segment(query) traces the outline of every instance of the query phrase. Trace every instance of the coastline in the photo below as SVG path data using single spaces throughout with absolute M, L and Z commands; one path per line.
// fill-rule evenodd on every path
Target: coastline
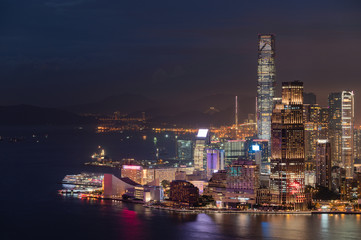
M 354 215 L 361 214 L 361 211 L 353 212 L 329 211 L 331 212 L 311 211 L 252 211 L 250 210 L 246 211 L 242 210 L 220 209 L 182 209 L 166 207 L 159 206 L 155 206 L 143 205 L 143 207 L 148 208 L 161 210 L 173 212 L 188 213 L 220 213 L 241 214 L 263 215 L 319 215 L 326 214 L 330 215 L 337 214 L 347 214 Z
M 201 213 L 216 213 L 239 214 L 263 215 L 324 215 L 322 214 L 335 215 L 343 214 L 350 215 L 356 215 L 360 214 L 361 216 L 361 211 L 351 211 L 347 212 L 339 211 L 262 211 L 246 210 L 226 209 L 204 208 L 206 209 L 194 208 L 176 208 L 160 206 L 144 204 L 142 201 L 126 200 L 118 198 L 107 198 L 91 196 L 87 196 L 83 198 L 91 198 L 99 200 L 119 201 L 129 203 L 138 204 L 142 204 L 143 207 L 146 208 L 171 212 L 184 213 L 196 214 Z

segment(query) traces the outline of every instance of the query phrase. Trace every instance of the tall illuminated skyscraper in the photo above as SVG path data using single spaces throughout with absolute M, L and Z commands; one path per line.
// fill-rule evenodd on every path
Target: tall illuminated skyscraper
M 331 146 L 328 140 L 323 139 L 319 139 L 317 142 L 316 153 L 316 183 L 318 186 L 322 186 L 327 188 L 331 191 Z
M 257 103 L 256 107 L 257 115 L 257 119 L 258 139 L 263 139 L 270 140 L 271 136 L 271 119 L 273 107 L 273 100 L 275 93 L 275 36 L 272 34 L 260 34 L 258 37 L 258 71 L 257 94 Z
M 346 171 L 346 179 L 353 179 L 354 159 L 354 136 L 353 132 L 354 128 L 354 93 L 351 91 L 343 91 L 341 99 L 341 113 L 342 135 L 342 145 L 341 150 L 342 154 L 341 157 L 342 161 L 342 165 Z
M 205 150 L 206 145 L 209 141 L 208 140 L 208 129 L 199 129 L 196 140 L 195 145 L 193 156 L 194 162 L 194 166 L 195 170 L 204 170 L 204 166 Z
M 273 202 L 283 204 L 303 204 L 305 199 L 304 192 L 305 178 L 304 180 L 305 162 L 305 154 L 303 110 L 303 83 L 298 81 L 293 82 L 286 82 L 282 83 L 282 103 L 277 104 L 274 109 L 272 116 L 271 161 L 271 192 Z
M 331 152 L 332 166 L 338 166 L 345 169 L 346 173 L 346 178 L 349 179 L 353 178 L 354 154 L 354 133 L 353 135 L 354 127 L 354 95 L 353 91 L 343 91 L 336 93 L 331 93 L 329 96 L 329 129 L 330 133 L 329 136 L 331 143 Z
M 336 166 L 341 167 L 342 159 L 341 155 L 342 151 L 342 137 L 341 139 L 342 133 L 342 122 L 341 117 L 342 107 L 341 103 L 342 101 L 342 97 L 340 92 L 335 92 L 337 93 L 330 93 L 328 98 L 329 106 L 329 122 L 328 126 L 329 130 L 329 137 L 331 145 L 331 156 L 332 166 Z

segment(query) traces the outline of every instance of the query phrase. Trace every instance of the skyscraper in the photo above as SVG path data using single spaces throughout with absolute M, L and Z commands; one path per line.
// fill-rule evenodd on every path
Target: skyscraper
M 354 154 L 354 133 L 353 135 L 354 127 L 354 95 L 353 91 L 344 91 L 336 93 L 331 93 L 329 96 L 329 129 L 330 133 L 329 136 L 331 143 L 331 152 L 332 166 L 338 166 L 346 170 L 346 178 L 349 179 L 353 178 Z
M 275 38 L 273 34 L 260 34 L 258 37 L 258 71 L 257 94 L 257 106 L 256 104 L 257 117 L 258 139 L 263 139 L 270 140 L 271 136 L 271 118 L 273 107 L 273 100 L 275 93 Z
M 328 100 L 329 104 L 329 137 L 332 149 L 331 148 L 331 152 L 332 166 L 337 166 L 341 167 L 342 158 L 341 157 L 342 149 L 341 151 L 342 146 L 341 135 L 342 137 L 342 132 L 341 113 L 342 109 L 341 104 L 342 100 L 341 93 L 339 92 L 337 93 L 333 93 L 329 94 Z
M 272 132 L 271 145 L 272 149 L 271 164 L 271 190 L 272 198 L 275 203 L 286 204 L 301 204 L 305 201 L 304 194 L 304 173 L 305 169 L 304 136 L 303 109 L 303 83 L 298 81 L 293 82 L 286 82 L 282 83 L 282 102 L 275 106 L 272 116 Z
M 195 145 L 193 156 L 194 162 L 194 166 L 195 170 L 204 170 L 204 166 L 205 148 L 208 141 L 208 129 L 199 129 L 196 140 Z
M 342 135 L 342 147 L 341 149 L 342 153 L 341 157 L 342 161 L 342 164 L 346 171 L 346 179 L 353 179 L 354 165 L 354 136 L 353 132 L 354 128 L 354 93 L 351 91 L 342 91 L 341 105 L 342 109 L 341 113 Z
M 322 186 L 328 188 L 330 191 L 332 186 L 331 177 L 331 146 L 328 140 L 320 139 L 317 141 L 316 154 L 316 183 L 318 186 Z

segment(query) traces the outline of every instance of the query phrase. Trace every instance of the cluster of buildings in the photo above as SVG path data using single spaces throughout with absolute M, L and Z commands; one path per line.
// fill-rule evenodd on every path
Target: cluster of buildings
M 320 187 L 341 195 L 342 199 L 348 201 L 358 198 L 360 194 L 361 169 L 358 161 L 361 157 L 361 129 L 354 127 L 354 91 L 346 90 L 329 94 L 328 107 L 317 105 L 316 96 L 312 93 L 304 93 L 303 83 L 299 81 L 283 82 L 281 96 L 276 96 L 275 39 L 274 34 L 260 34 L 258 41 L 258 76 L 256 106 L 256 116 L 251 116 L 244 124 L 238 124 L 237 107 L 235 112 L 235 124 L 231 127 L 215 130 L 199 129 L 195 139 L 177 139 L 177 160 L 191 162 L 192 166 L 173 168 L 144 168 L 140 166 L 124 165 L 121 173 L 123 178 L 131 179 L 138 188 L 143 187 L 143 198 L 154 193 L 145 194 L 163 186 L 164 196 L 173 202 L 190 206 L 196 205 L 200 194 L 212 196 L 216 207 L 242 208 L 256 204 L 258 207 L 304 209 L 311 200 L 312 191 L 306 191 L 306 185 L 316 189 Z M 122 194 L 127 191 L 124 187 Z

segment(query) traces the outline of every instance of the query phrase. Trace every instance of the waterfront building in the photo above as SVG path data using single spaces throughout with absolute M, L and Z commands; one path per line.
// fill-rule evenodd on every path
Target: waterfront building
M 233 161 L 228 170 L 227 175 L 227 189 L 233 189 L 239 192 L 255 193 L 255 191 L 259 186 L 259 167 L 254 161 L 250 160 L 242 159 L 238 159 L 240 160 Z
M 190 140 L 177 140 L 177 146 L 176 144 L 177 150 L 177 159 L 180 160 L 192 160 L 193 156 L 193 142 Z
M 196 187 L 198 188 L 200 196 L 201 195 L 202 195 L 204 191 L 204 190 L 208 185 L 208 181 L 202 180 L 194 180 L 192 181 L 188 181 L 191 183 Z
M 258 34 L 258 71 L 257 94 L 257 101 L 256 105 L 257 119 L 258 139 L 262 139 L 271 140 L 271 117 L 274 104 L 273 105 L 273 100 L 275 93 L 275 86 L 276 82 L 275 75 L 276 72 L 275 67 L 275 36 L 272 34 Z
M 346 171 L 346 179 L 353 179 L 354 167 L 354 132 L 353 134 L 354 128 L 354 93 L 351 91 L 343 91 L 341 100 L 342 102 L 341 122 L 342 130 L 342 142 L 341 147 L 342 157 L 341 155 L 342 165 Z
M 143 172 L 142 185 L 159 185 L 159 183 L 156 183 L 155 178 L 155 169 L 146 168 L 142 170 L 144 171 Z
M 149 168 L 143 169 L 143 178 L 142 185 L 147 185 L 158 186 L 160 185 L 162 181 L 166 180 L 170 182 L 174 180 L 185 180 L 187 174 L 192 174 L 194 170 L 194 167 L 181 167 L 175 168 L 171 167 L 169 168 Z
M 197 187 L 195 187 L 192 183 L 185 181 L 178 180 L 176 181 L 172 181 L 170 184 L 170 192 L 169 199 L 172 201 L 180 203 L 185 203 L 190 206 L 195 206 L 198 202 L 199 195 L 199 191 Z
M 150 194 L 150 198 L 146 200 L 145 201 L 145 202 L 152 201 L 159 202 L 164 200 L 164 191 L 162 187 L 160 186 L 155 186 L 151 187 L 147 187 L 146 189 L 147 193 L 149 190 Z
M 327 187 L 330 191 L 332 186 L 331 177 L 331 145 L 329 141 L 327 140 L 318 140 L 317 144 L 316 157 L 316 185 L 318 186 Z
M 143 182 L 143 169 L 141 166 L 131 165 L 123 165 L 121 170 L 121 174 L 122 178 L 126 178 L 126 177 L 130 179 L 139 184 L 142 184 Z
M 228 170 L 221 170 L 216 173 L 214 173 L 207 186 L 204 191 L 204 195 L 210 195 L 215 201 L 218 208 L 228 207 L 237 208 L 247 208 L 249 204 L 256 204 L 256 193 L 258 189 L 258 167 L 253 161 L 249 160 L 238 160 L 240 161 L 235 161 L 231 168 L 228 168 Z
M 105 198 L 121 198 L 123 194 L 124 194 L 130 189 L 141 186 L 137 183 L 128 178 L 120 178 L 120 179 L 111 174 L 104 174 L 103 185 L 103 194 Z
M 303 205 L 305 199 L 304 190 L 305 184 L 304 175 L 305 169 L 304 136 L 303 107 L 303 83 L 298 80 L 293 82 L 286 82 L 282 83 L 282 103 L 276 105 L 273 111 L 272 117 L 271 162 L 271 186 L 272 202 L 280 204 L 294 204 L 294 206 Z

